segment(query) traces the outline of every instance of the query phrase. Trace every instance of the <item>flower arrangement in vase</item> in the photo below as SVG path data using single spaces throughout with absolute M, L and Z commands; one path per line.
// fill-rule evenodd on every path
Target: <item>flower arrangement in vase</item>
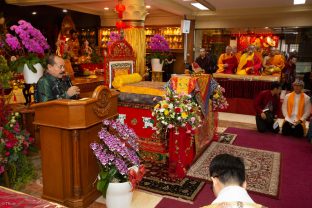
M 223 94 L 225 91 L 225 89 L 219 85 L 218 85 L 214 91 L 212 97 L 212 103 L 213 111 L 216 111 L 226 109 L 228 106 L 229 105 L 226 99 Z
M 4 46 L 9 56 L 11 56 L 9 65 L 17 72 L 23 72 L 25 65 L 34 73 L 37 73 L 38 67 L 36 67 L 36 64 L 40 63 L 41 65 L 45 65 L 44 61 L 44 57 L 45 53 L 49 50 L 49 46 L 46 39 L 39 30 L 35 28 L 28 22 L 24 20 L 19 20 L 18 25 L 14 25 L 10 27 L 10 33 L 6 34 L 5 42 Z
M 130 194 L 132 199 L 132 191 L 142 178 L 145 171 L 143 165 L 140 165 L 140 160 L 138 154 L 139 147 L 138 146 L 138 138 L 134 131 L 125 124 L 120 123 L 119 121 L 109 120 L 104 120 L 103 122 L 104 126 L 98 134 L 100 139 L 100 143 L 91 143 L 90 146 L 94 153 L 99 163 L 99 171 L 97 185 L 97 189 L 102 193 L 103 197 L 106 197 L 106 202 L 108 207 L 115 207 L 109 204 L 119 203 L 123 200 L 116 202 L 112 201 L 111 195 L 114 183 L 118 185 L 122 183 L 131 190 L 127 191 L 127 196 L 125 201 L 130 201 L 129 196 Z M 127 207 L 126 205 L 122 207 Z
M 150 55 L 147 57 L 152 60 L 151 61 L 153 71 L 162 71 L 162 67 L 165 59 L 168 57 L 168 53 L 170 50 L 169 45 L 166 39 L 162 36 L 158 34 L 156 34 L 152 37 L 151 38 L 149 43 L 149 47 L 151 51 Z
M 26 156 L 30 150 L 33 150 L 32 144 L 34 143 L 34 140 L 26 130 L 21 128 L 19 121 L 21 120 L 21 115 L 17 112 L 12 112 L 8 105 L 5 105 L 4 101 L 0 99 L 0 106 L 2 110 L 0 112 L 0 178 L 2 179 L 5 172 L 9 177 L 9 182 L 4 182 L 15 189 L 19 189 L 22 185 L 34 177 L 34 169 L 32 163 L 28 160 Z
M 166 94 L 164 99 L 158 102 L 154 108 L 152 114 L 156 118 L 157 122 L 156 125 L 157 133 L 160 133 L 164 129 L 170 129 L 175 128 L 176 130 L 180 127 L 186 127 L 186 133 L 190 133 L 198 127 L 200 127 L 202 122 L 201 117 L 201 113 L 200 106 L 196 102 L 194 98 L 190 95 L 183 94 L 179 94 L 174 91 L 167 90 L 169 91 Z M 175 133 L 178 134 L 178 132 Z

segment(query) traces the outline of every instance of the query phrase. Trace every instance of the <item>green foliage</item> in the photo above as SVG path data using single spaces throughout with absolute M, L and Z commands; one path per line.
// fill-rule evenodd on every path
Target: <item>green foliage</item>
M 106 197 L 106 194 L 108 186 L 111 181 L 114 182 L 124 182 L 128 181 L 127 178 L 126 178 L 120 174 L 116 168 L 117 167 L 107 168 L 103 168 L 101 165 L 100 167 L 100 171 L 98 177 L 97 186 L 97 190 L 101 192 L 104 198 Z
M 15 71 L 19 73 L 22 73 L 24 68 L 24 66 L 26 63 L 28 67 L 33 73 L 37 73 L 36 67 L 32 66 L 38 63 L 40 63 L 43 67 L 47 64 L 44 62 L 46 62 L 44 58 L 40 58 L 35 54 L 31 53 L 27 56 L 23 56 L 18 58 L 17 60 L 13 61 L 10 62 L 10 67 Z
M 12 80 L 13 74 L 13 73 L 8 66 L 6 59 L 2 56 L 0 56 L 0 84 L 4 89 L 12 87 L 10 85 L 10 80 Z
M 7 172 L 9 180 L 9 188 L 11 188 L 15 190 L 20 190 L 29 182 L 37 177 L 34 167 L 32 163 L 27 156 L 21 153 L 20 153 L 16 162 L 9 162 L 7 165 Z M 2 174 L 0 178 L 0 185 L 4 184 L 4 174 Z

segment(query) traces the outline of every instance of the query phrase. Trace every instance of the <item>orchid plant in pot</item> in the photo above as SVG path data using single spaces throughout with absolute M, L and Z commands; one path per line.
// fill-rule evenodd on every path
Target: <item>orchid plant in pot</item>
M 151 53 L 148 58 L 152 59 L 151 60 L 152 68 L 153 71 L 162 71 L 163 64 L 165 59 L 168 57 L 168 53 L 170 50 L 169 45 L 165 38 L 162 36 L 158 34 L 155 34 L 152 38 L 151 36 L 151 40 L 149 44 L 149 48 L 151 49 Z
M 140 165 L 140 160 L 138 154 L 138 138 L 134 131 L 125 124 L 123 124 L 118 121 L 108 120 L 103 121 L 104 126 L 98 134 L 100 139 L 100 143 L 91 143 L 90 146 L 94 153 L 99 164 L 99 171 L 97 183 L 97 188 L 106 199 L 106 206 L 109 208 L 114 208 L 121 207 L 125 208 L 130 207 L 134 188 L 142 178 L 144 174 L 144 166 Z
M 34 28 L 31 24 L 24 20 L 19 20 L 18 25 L 14 25 L 10 27 L 10 33 L 6 33 L 5 44 L 6 48 L 9 53 L 11 57 L 9 65 L 17 72 L 23 72 L 24 76 L 25 82 L 31 84 L 36 83 L 42 75 L 43 71 L 42 65 L 44 65 L 44 58 L 45 52 L 49 51 L 49 46 L 46 39 L 38 29 Z M 30 75 L 25 73 L 29 71 L 33 72 Z

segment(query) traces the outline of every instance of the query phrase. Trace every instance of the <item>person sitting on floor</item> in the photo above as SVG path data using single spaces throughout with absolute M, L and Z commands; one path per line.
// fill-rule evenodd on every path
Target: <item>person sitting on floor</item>
M 218 60 L 218 68 L 217 73 L 234 74 L 236 70 L 238 63 L 236 58 L 234 54 L 233 56 L 232 49 L 232 47 L 231 46 L 227 46 L 225 50 L 225 53 L 221 54 Z
M 264 206 L 256 204 L 248 194 L 246 190 L 245 170 L 245 166 L 243 161 L 241 158 L 233 156 L 229 154 L 219 154 L 213 158 L 211 162 L 209 167 L 209 171 L 213 185 L 213 191 L 217 198 L 213 201 L 211 205 L 206 206 L 201 208 L 219 208 L 223 207 L 232 208 L 260 208 Z
M 260 75 L 260 71 L 262 64 L 260 58 L 254 53 L 255 49 L 255 46 L 251 45 L 247 47 L 249 48 L 248 49 L 247 52 L 242 55 L 241 57 L 238 65 L 236 74 L 241 75 L 251 74 L 252 75 Z
M 278 123 L 275 123 L 275 119 L 277 118 L 277 112 L 279 111 L 280 107 L 280 102 L 279 95 L 280 97 L 281 88 L 280 84 L 277 82 L 273 82 L 271 86 L 270 90 L 265 90 L 260 92 L 256 98 L 254 102 L 254 105 L 256 113 L 256 123 L 258 131 L 261 132 L 271 131 L 272 132 L 277 133 L 279 132 L 279 128 Z
M 308 117 L 309 117 L 311 108 L 310 97 L 307 95 L 302 91 L 304 86 L 304 85 L 303 81 L 297 79 L 293 84 L 294 91 L 286 95 L 284 100 L 283 102 L 282 109 L 283 115 L 285 118 L 285 120 L 282 127 L 282 134 L 287 136 L 290 135 L 297 137 L 303 137 L 305 132 L 305 122 Z

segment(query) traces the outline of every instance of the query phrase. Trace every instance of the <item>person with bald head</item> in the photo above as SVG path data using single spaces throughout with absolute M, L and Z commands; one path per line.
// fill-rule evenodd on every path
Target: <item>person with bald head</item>
M 217 68 L 216 61 L 212 55 L 206 52 L 207 51 L 203 48 L 200 48 L 200 55 L 196 58 L 195 62 L 199 65 L 199 67 L 205 71 L 205 73 L 210 74 L 212 74 L 216 72 Z
M 261 60 L 255 53 L 255 46 L 251 45 L 249 46 L 248 47 L 247 52 L 242 55 L 241 57 L 238 65 L 236 74 L 241 75 L 260 75 L 260 70 L 262 65 Z
M 263 63 L 264 71 L 263 69 L 263 74 L 266 75 L 281 76 L 281 72 L 285 66 L 285 57 L 281 54 L 279 50 L 275 48 L 272 48 L 270 54 L 264 58 Z
M 221 54 L 218 60 L 218 68 L 217 73 L 234 74 L 238 64 L 237 59 L 235 55 L 233 55 L 233 51 L 231 46 L 227 46 L 225 50 L 225 53 Z

